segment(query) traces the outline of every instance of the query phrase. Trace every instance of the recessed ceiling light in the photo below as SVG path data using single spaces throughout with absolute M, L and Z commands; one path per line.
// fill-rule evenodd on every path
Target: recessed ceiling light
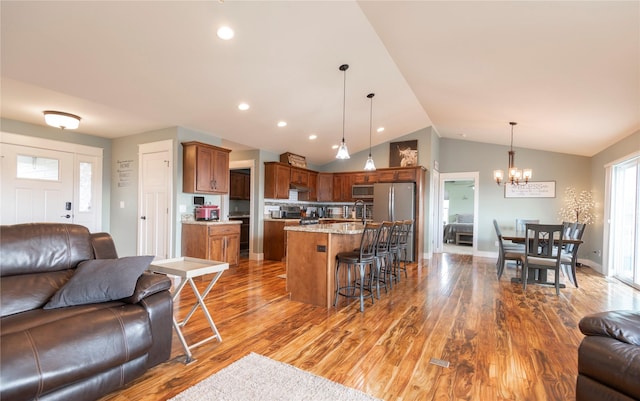
M 229 40 L 233 38 L 234 36 L 234 32 L 231 28 L 227 26 L 222 26 L 224 27 L 220 27 L 217 31 L 217 36 L 221 39 L 225 40 Z
M 338 145 L 334 145 L 333 144 L 332 149 L 336 149 L 340 146 Z
M 317 139 L 317 135 L 316 134 L 312 134 L 307 137 L 311 140 L 313 140 Z
M 277 124 L 278 127 L 284 127 L 288 124 L 284 121 L 279 121 Z
M 238 105 L 238 109 L 244 111 L 249 109 L 250 108 L 249 104 L 245 103 L 241 103 Z
M 377 127 L 377 132 L 379 133 L 384 131 L 385 128 L 383 127 L 379 127 L 378 129 Z

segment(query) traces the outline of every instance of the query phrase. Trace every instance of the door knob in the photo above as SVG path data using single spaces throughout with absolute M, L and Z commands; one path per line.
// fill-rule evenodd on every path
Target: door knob
M 60 216 L 68 219 L 71 218 L 71 215 L 69 214 L 67 214 L 65 215 Z
M 141 216 L 140 219 L 142 220 L 146 220 L 146 216 Z

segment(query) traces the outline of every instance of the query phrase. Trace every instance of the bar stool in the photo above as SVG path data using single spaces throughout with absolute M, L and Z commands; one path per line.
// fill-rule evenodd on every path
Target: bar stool
M 397 276 L 396 277 L 397 282 L 399 282 L 399 271 L 402 270 L 405 274 L 405 278 L 409 277 L 408 276 L 407 269 L 408 246 L 408 242 L 411 232 L 412 232 L 413 220 L 405 220 L 400 222 L 401 228 L 399 231 L 397 249 L 396 256 L 397 254 L 397 263 L 395 268 Z
M 392 287 L 392 283 L 391 274 L 393 262 L 392 255 L 390 249 L 390 245 L 393 233 L 393 230 L 397 228 L 394 222 L 382 221 L 375 249 L 375 255 L 377 259 L 376 270 L 374 279 L 376 283 L 377 297 L 379 300 L 380 296 L 380 285 L 382 282 L 386 294 L 387 290 L 387 283 L 391 289 Z
M 375 253 L 375 248 L 377 244 L 377 238 L 382 224 L 366 224 L 363 230 L 359 250 L 341 252 L 336 255 L 336 262 L 335 277 L 336 287 L 334 303 L 334 307 L 337 306 L 338 296 L 343 296 L 347 298 L 360 298 L 360 311 L 364 312 L 364 297 L 370 297 L 373 304 L 374 301 L 373 290 L 373 278 L 375 274 L 377 259 Z M 366 267 L 369 266 L 369 275 L 366 274 Z M 341 279 L 345 279 L 346 276 L 346 282 L 341 283 Z M 343 266 L 346 271 L 341 271 Z

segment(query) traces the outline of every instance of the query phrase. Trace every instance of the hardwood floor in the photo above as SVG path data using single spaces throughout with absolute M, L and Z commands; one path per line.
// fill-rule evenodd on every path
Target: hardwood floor
M 107 396 L 102 400 L 162 400 L 170 398 L 251 352 L 264 355 L 386 400 L 575 400 L 575 382 L 577 374 L 577 348 L 583 337 L 578 328 L 579 319 L 587 314 L 611 309 L 640 309 L 640 292 L 613 280 L 606 279 L 589 268 L 580 268 L 577 275 L 580 288 L 568 287 L 557 297 L 553 287 L 528 286 L 526 293 L 509 279 L 515 275 L 514 269 L 507 268 L 500 282 L 496 277 L 495 259 L 458 255 L 441 254 L 424 264 L 412 264 L 409 275 L 372 305 L 368 302 L 364 313 L 359 312 L 357 301 L 336 308 L 326 309 L 290 301 L 285 290 L 284 267 L 283 263 L 243 261 L 240 266 L 225 272 L 206 300 L 222 338 L 223 342 L 210 342 L 193 349 L 195 361 L 188 365 L 182 364 L 182 349 L 174 333 L 172 360 L 154 368 L 124 389 Z M 199 311 L 185 329 L 188 341 L 194 342 L 210 334 Z M 175 305 L 179 317 L 189 311 L 194 296 L 186 289 Z M 451 365 L 447 368 L 430 363 L 431 357 L 447 361 Z M 199 288 L 207 283 L 197 281 Z

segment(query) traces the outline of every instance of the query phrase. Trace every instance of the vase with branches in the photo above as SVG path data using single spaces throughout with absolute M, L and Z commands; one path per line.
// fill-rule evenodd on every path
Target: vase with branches
M 559 214 L 561 219 L 564 221 L 587 224 L 594 223 L 595 221 L 595 216 L 592 211 L 595 205 L 593 198 L 593 194 L 591 191 L 583 190 L 578 193 L 576 189 L 570 186 L 566 188 L 565 192 L 564 205 L 560 210 Z

